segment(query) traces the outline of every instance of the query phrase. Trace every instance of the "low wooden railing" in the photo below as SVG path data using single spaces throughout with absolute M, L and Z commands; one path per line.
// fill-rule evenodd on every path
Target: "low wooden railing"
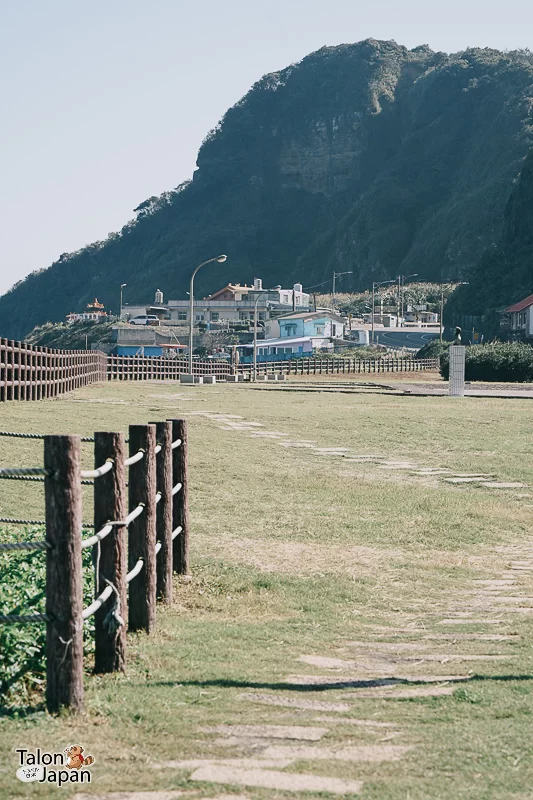
M 106 380 L 107 366 L 107 358 L 104 353 L 97 351 L 84 351 L 76 350 L 66 351 L 32 346 L 22 342 L 0 339 L 0 401 L 11 400 L 38 400 L 56 396 L 88 384 Z
M 378 359 L 333 358 L 302 358 L 285 361 L 257 363 L 257 375 L 272 374 L 300 375 L 357 374 L 430 371 L 439 369 L 439 360 L 435 358 L 421 359 L 384 358 Z M 239 365 L 238 372 L 247 375 L 253 371 L 253 366 L 249 364 Z

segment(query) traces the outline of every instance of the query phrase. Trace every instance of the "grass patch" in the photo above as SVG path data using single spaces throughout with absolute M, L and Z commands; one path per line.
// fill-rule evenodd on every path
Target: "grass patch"
M 95 430 L 125 430 L 127 425 L 186 415 L 190 426 L 192 540 L 194 576 L 191 583 L 176 583 L 174 606 L 159 610 L 155 636 L 130 635 L 128 673 L 116 676 L 91 676 L 91 652 L 87 649 L 86 713 L 78 718 L 48 716 L 39 705 L 38 689 L 19 696 L 20 710 L 0 722 L 0 793 L 8 798 L 28 797 L 28 787 L 15 779 L 14 747 L 62 749 L 76 740 L 95 756 L 93 792 L 194 788 L 188 779 L 191 770 L 154 770 L 153 763 L 190 758 L 250 756 L 255 748 L 225 744 L 204 729 L 221 724 L 320 725 L 329 729 L 320 745 L 341 747 L 359 745 L 400 744 L 411 748 L 399 761 L 378 763 L 299 760 L 287 770 L 364 780 L 363 800 L 387 800 L 467 797 L 471 800 L 526 798 L 531 786 L 531 615 L 496 609 L 497 601 L 472 580 L 498 577 L 513 557 L 508 547 L 529 542 L 530 510 L 516 492 L 492 492 L 476 486 L 452 486 L 432 478 L 321 456 L 308 449 L 282 448 L 278 442 L 235 431 L 196 413 L 208 411 L 238 414 L 292 440 L 313 440 L 319 447 L 338 446 L 427 466 L 444 466 L 464 472 L 492 472 L 500 479 L 533 484 L 528 401 L 272 393 L 227 386 L 186 388 L 150 383 L 91 387 L 57 401 L 5 405 L 4 429 L 91 434 Z M 359 685 L 338 687 L 340 677 L 364 684 L 400 676 L 403 688 L 425 687 L 442 676 L 471 676 L 446 696 L 390 700 L 365 695 Z M 1 516 L 43 515 L 42 486 L 5 481 L 1 501 Z M 42 442 L 1 439 L 1 465 L 39 465 L 42 461 Z M 4 590 L 26 592 L 21 577 L 27 556 L 2 556 Z M 473 620 L 498 617 L 499 625 L 440 625 L 442 619 L 469 613 Z M 488 633 L 514 637 L 500 640 L 438 639 L 442 634 Z M 341 666 L 323 669 L 301 660 L 301 656 L 336 658 Z M 288 793 L 238 789 L 251 798 L 286 798 Z M 292 704 L 269 705 L 242 697 L 249 694 L 290 700 Z M 505 655 L 506 661 L 459 661 L 460 655 Z M 507 593 L 531 593 L 526 572 Z M 354 726 L 357 719 L 391 723 L 391 729 Z M 196 796 L 212 797 L 224 788 L 199 785 Z M 397 642 L 414 647 L 391 655 L 382 645 Z M 319 711 L 319 703 L 348 705 L 347 711 Z M 90 521 L 91 493 L 86 489 L 83 518 Z M 39 798 L 55 797 L 55 790 L 40 784 Z M 331 676 L 330 684 L 312 684 L 315 675 Z M 91 466 L 91 445 L 84 445 L 84 465 Z M 3 608 L 19 599 L 3 594 Z M 2 536 L 30 536 L 18 529 Z M 443 655 L 443 663 L 423 657 Z M 29 583 L 39 584 L 37 571 Z M 294 676 L 308 676 L 299 685 Z

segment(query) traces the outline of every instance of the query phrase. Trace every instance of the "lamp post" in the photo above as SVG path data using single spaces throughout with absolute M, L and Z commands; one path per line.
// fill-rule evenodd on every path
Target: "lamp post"
M 353 271 L 339 272 L 338 273 L 334 271 L 333 273 L 332 288 L 332 306 L 334 306 L 335 298 L 336 282 L 336 278 L 346 274 L 353 274 Z
M 190 308 L 189 331 L 189 373 L 192 377 L 193 371 L 193 349 L 194 303 L 194 279 L 199 269 L 208 264 L 214 262 L 222 263 L 226 261 L 227 256 L 222 254 L 217 257 L 214 257 L 203 262 L 193 271 L 190 281 Z
M 268 294 L 268 292 L 264 292 L 262 293 L 258 293 L 256 298 L 254 302 L 254 327 L 253 350 L 253 366 L 252 381 L 256 383 L 257 373 L 257 329 L 258 303 L 260 299 L 264 294 Z
M 372 328 L 372 334 L 371 336 L 372 344 L 374 344 L 375 337 L 374 333 L 375 325 L 374 319 L 375 315 L 375 289 L 380 286 L 395 283 L 395 279 L 381 282 L 373 282 L 372 287 L 372 318 L 371 322 Z
M 123 292 L 123 288 L 127 286 L 127 285 L 128 284 L 124 283 L 120 285 L 120 303 L 119 320 L 121 320 L 122 316 L 122 306 Z
M 407 275 L 402 275 L 402 274 L 398 276 L 398 321 L 403 320 L 404 306 L 404 299 L 403 288 L 405 285 L 405 280 L 412 277 L 417 277 L 418 273 Z M 399 307 L 401 302 L 401 308 Z

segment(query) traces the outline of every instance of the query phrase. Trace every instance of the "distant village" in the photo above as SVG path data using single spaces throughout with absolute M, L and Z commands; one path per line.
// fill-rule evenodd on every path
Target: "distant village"
M 383 311 L 383 304 L 375 307 L 372 322 L 372 309 L 359 317 L 341 314 L 336 308 L 317 307 L 312 295 L 304 291 L 301 283 L 295 283 L 292 288 L 275 287 L 265 290 L 261 278 L 256 278 L 251 286 L 230 283 L 202 300 L 194 300 L 193 313 L 194 351 L 214 358 L 236 358 L 243 363 L 252 362 L 255 341 L 257 361 L 277 361 L 320 353 L 334 353 L 344 348 L 371 344 L 372 328 L 383 329 L 402 326 L 429 327 L 439 325 L 439 315 L 422 307 L 412 308 L 408 306 L 403 317 Z M 157 356 L 187 353 L 190 324 L 190 299 L 164 301 L 163 291 L 157 289 L 153 303 L 135 305 L 121 304 L 119 317 L 113 317 L 96 298 L 83 312 L 68 314 L 67 321 L 72 324 L 79 322 L 113 322 L 113 344 L 107 348 L 117 355 L 136 355 Z

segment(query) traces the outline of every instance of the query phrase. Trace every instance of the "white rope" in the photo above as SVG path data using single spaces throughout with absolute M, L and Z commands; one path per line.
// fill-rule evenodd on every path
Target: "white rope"
M 143 513 L 145 506 L 141 503 L 127 516 L 123 523 L 126 527 L 134 520 Z
M 100 477 L 106 474 L 113 469 L 114 465 L 114 459 L 108 459 L 102 466 L 92 470 L 82 470 L 80 474 L 82 478 L 87 479 L 95 479 Z
M 172 496 L 175 496 L 181 489 L 183 484 L 179 482 L 173 487 L 172 492 Z
M 94 602 L 89 605 L 82 613 L 82 618 L 85 620 L 94 614 L 106 601 L 111 595 L 114 589 L 110 586 L 107 586 L 97 598 Z
M 171 446 L 172 450 L 176 449 L 177 448 L 182 444 L 182 440 L 180 439 L 178 439 L 174 441 Z
M 161 444 L 157 444 L 155 448 L 155 454 L 157 454 L 162 451 L 162 446 Z
M 155 550 L 156 555 L 158 554 L 162 547 L 162 542 L 158 541 L 156 545 Z
M 173 531 L 172 536 L 172 540 L 173 540 L 181 533 L 183 529 L 182 526 L 179 526 Z
M 96 544 L 106 537 L 113 529 L 114 525 L 110 523 L 108 523 L 98 532 L 92 536 L 87 539 L 82 540 L 82 549 L 90 547 Z
M 117 633 L 120 628 L 121 627 L 125 626 L 125 621 L 120 612 L 120 595 L 115 585 L 107 579 L 105 579 L 107 584 L 113 591 L 115 595 L 114 603 L 108 613 L 105 617 L 102 625 L 107 629 L 108 633 Z
M 143 567 L 144 563 L 143 559 L 139 559 L 137 563 L 133 569 L 127 574 L 126 579 L 127 584 L 132 580 L 139 574 Z
M 144 449 L 140 449 L 136 454 L 132 456 L 125 460 L 125 463 L 124 461 L 125 466 L 130 466 L 140 461 L 144 457 L 145 453 Z
M 159 490 L 156 494 L 156 500 L 155 498 L 156 506 L 161 500 L 162 498 L 162 494 Z

